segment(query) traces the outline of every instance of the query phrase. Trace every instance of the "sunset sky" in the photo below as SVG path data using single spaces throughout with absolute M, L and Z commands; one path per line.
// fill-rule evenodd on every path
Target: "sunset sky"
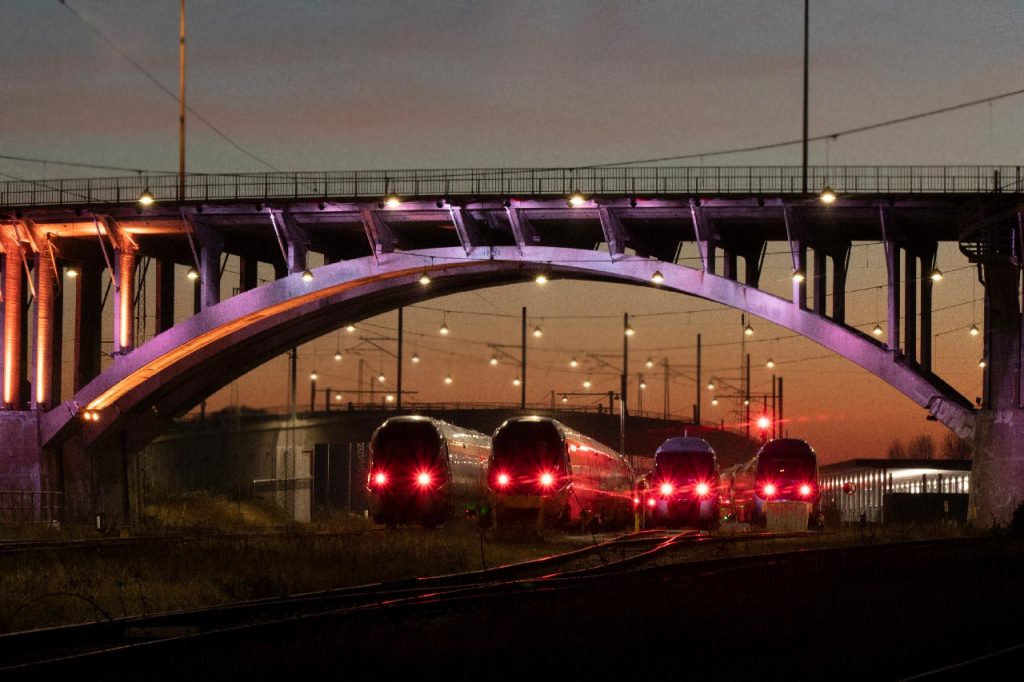
M 448 1 L 301 2 L 188 0 L 188 104 L 249 154 L 239 151 L 194 116 L 188 118 L 188 169 L 193 172 L 539 166 L 577 166 L 697 153 L 796 139 L 801 136 L 802 2 L 686 2 Z M 585 374 L 592 378 L 594 398 L 573 397 L 574 404 L 593 403 L 618 385 L 614 371 L 586 354 L 618 366 L 623 312 L 635 314 L 630 368 L 648 381 L 643 409 L 662 410 L 662 368 L 645 369 L 647 356 L 678 369 L 671 386 L 673 413 L 689 415 L 695 386 L 687 376 L 698 331 L 705 346 L 705 374 L 737 382 L 741 357 L 741 314 L 706 301 L 620 285 L 556 281 L 543 288 L 520 285 L 449 296 L 406 310 L 407 353 L 418 352 L 424 362 L 406 368 L 407 386 L 420 401 L 517 401 L 510 361 L 490 368 L 491 345 L 516 345 L 522 304 L 545 335 L 530 341 L 530 401 L 581 390 Z M 174 172 L 177 167 L 177 103 L 88 27 L 93 26 L 176 94 L 178 1 L 89 0 L 56 1 L 6 0 L 0 6 L 6 39 L 0 43 L 0 155 Z M 949 0 L 811 2 L 811 135 L 825 134 L 1024 88 L 1024 6 L 1018 1 L 971 3 Z M 769 356 L 785 380 L 789 435 L 807 438 L 826 461 L 883 455 L 892 438 L 944 433 L 921 409 L 868 373 L 785 330 L 754 319 L 755 335 L 749 341 L 755 395 L 770 390 Z M 812 163 L 839 165 L 936 164 L 1024 164 L 1024 96 L 812 145 Z M 935 288 L 935 371 L 971 400 L 980 393 L 981 340 L 966 334 L 972 321 L 982 322 L 981 288 L 954 245 L 941 250 L 938 264 L 948 277 Z M 354 387 L 358 335 L 392 336 L 395 315 L 366 320 L 355 334 L 333 333 L 299 350 L 301 378 L 317 368 L 322 386 Z M 866 331 L 885 317 L 882 247 L 872 242 L 852 249 L 847 320 Z M 283 355 L 210 398 L 209 410 L 231 404 L 284 405 L 288 363 Z M 0 158 L 0 180 L 124 174 Z M 677 165 L 799 165 L 799 145 L 765 152 L 705 157 Z M 769 244 L 762 288 L 786 295 L 790 265 L 784 244 Z M 376 371 L 394 376 L 393 360 L 370 349 L 361 356 Z M 737 422 L 729 399 L 713 411 L 705 390 L 704 417 Z M 443 317 L 453 332 L 445 339 L 436 334 Z M 308 382 L 300 382 L 300 402 L 308 400 Z M 331 358 L 339 347 L 347 356 L 340 364 Z M 573 355 L 584 365 L 570 370 Z

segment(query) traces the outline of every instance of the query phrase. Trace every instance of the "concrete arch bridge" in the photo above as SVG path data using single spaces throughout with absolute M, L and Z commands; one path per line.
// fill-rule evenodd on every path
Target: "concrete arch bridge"
M 189 177 L 182 197 L 175 196 L 177 178 L 47 181 L 0 184 L 3 303 L 3 410 L 0 414 L 0 490 L 63 490 L 68 518 L 79 519 L 102 513 L 131 519 L 132 456 L 183 411 L 274 355 L 351 322 L 434 296 L 534 278 L 536 274 L 654 286 L 728 305 L 803 335 L 876 375 L 977 447 L 971 509 L 978 520 L 1005 522 L 1024 495 L 1024 414 L 1022 408 L 1020 284 L 1022 201 L 1019 167 L 812 168 L 811 186 L 831 185 L 840 198 L 829 206 L 800 190 L 800 168 L 632 168 L 261 174 Z M 985 293 L 986 378 L 982 403 L 977 408 L 933 373 L 931 271 L 939 242 L 955 242 L 978 268 Z M 883 342 L 846 324 L 845 287 L 851 243 L 880 240 L 885 246 L 888 338 Z M 762 254 L 769 243 L 786 245 L 799 278 L 787 299 L 759 289 Z M 155 337 L 137 345 L 135 312 L 146 277 L 152 277 L 156 303 Z M 193 316 L 175 318 L 175 265 L 195 270 Z M 74 386 L 61 387 L 63 315 L 74 316 Z M 105 316 L 114 338 L 113 360 L 104 369 L 100 353 Z M 241 265 L 236 287 L 224 281 L 222 262 L 230 253 Z M 75 310 L 63 310 L 60 284 L 75 281 Z M 257 287 L 259 263 L 272 264 L 276 279 Z M 693 268 L 678 257 L 686 244 L 700 255 Z M 144 188 L 158 199 L 145 208 L 135 201 Z M 324 265 L 307 271 L 309 253 L 321 253 Z

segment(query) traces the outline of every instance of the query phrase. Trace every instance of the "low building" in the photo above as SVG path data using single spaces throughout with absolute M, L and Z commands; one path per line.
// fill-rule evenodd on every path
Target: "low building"
M 968 495 L 970 491 L 971 462 L 967 460 L 930 460 L 916 459 L 900 460 L 859 458 L 821 466 L 818 471 L 823 511 L 832 522 L 859 523 L 863 513 L 866 523 L 887 523 L 901 521 L 966 521 Z

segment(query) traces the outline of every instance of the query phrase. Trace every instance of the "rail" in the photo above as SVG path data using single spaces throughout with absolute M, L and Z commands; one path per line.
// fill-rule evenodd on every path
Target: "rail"
M 604 195 L 659 197 L 674 195 L 755 195 L 802 194 L 803 172 L 800 166 L 771 166 L 671 167 L 641 167 L 464 169 L 347 171 L 314 171 L 218 174 L 194 173 L 186 175 L 183 201 L 189 203 L 282 200 L 380 200 L 391 193 L 406 199 L 437 199 L 455 197 L 554 197 L 579 192 L 587 196 Z M 808 169 L 808 187 L 815 192 L 828 186 L 840 194 L 981 194 L 1024 191 L 1021 166 L 813 166 Z M 178 175 L 150 175 L 145 176 L 40 180 L 13 180 L 0 183 L 0 207 L 13 208 L 57 206 L 133 205 L 144 190 L 149 190 L 158 202 L 177 200 Z

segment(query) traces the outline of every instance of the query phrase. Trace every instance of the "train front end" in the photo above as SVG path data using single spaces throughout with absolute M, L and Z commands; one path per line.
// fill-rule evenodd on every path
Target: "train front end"
M 443 523 L 451 513 L 449 495 L 450 480 L 447 454 L 442 436 L 430 419 L 419 417 L 388 418 L 373 434 L 370 446 L 370 459 L 367 486 L 369 493 L 370 512 L 375 522 L 390 525 L 417 523 L 430 527 Z
M 818 507 L 820 496 L 816 455 L 811 447 L 805 441 L 797 439 L 777 439 L 767 443 L 758 451 L 754 485 L 754 498 L 757 516 L 764 519 L 768 502 L 804 502 L 810 504 L 812 511 Z
M 646 494 L 645 512 L 649 525 L 689 525 L 705 528 L 712 528 L 717 524 L 719 515 L 719 469 L 714 451 L 705 440 L 697 438 L 671 438 L 661 445 L 656 452 L 654 466 L 649 477 L 650 487 Z
M 500 522 L 535 519 L 540 525 L 551 525 L 559 522 L 568 512 L 571 490 L 565 443 L 557 427 L 552 421 L 531 417 L 506 420 L 493 435 L 491 458 L 488 471 L 488 483 L 491 506 Z

